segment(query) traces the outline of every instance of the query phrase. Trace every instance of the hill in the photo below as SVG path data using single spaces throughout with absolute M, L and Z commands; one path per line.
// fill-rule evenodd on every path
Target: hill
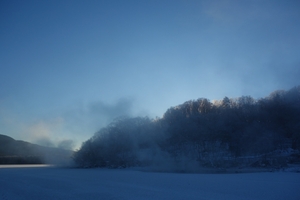
M 46 147 L 19 140 L 16 140 L 8 136 L 0 134 L 0 164 L 66 164 L 69 162 L 73 152 L 69 150 L 60 149 L 58 148 Z
M 74 161 L 81 167 L 126 167 L 149 166 L 168 171 L 196 171 L 200 168 L 223 168 L 242 167 L 275 168 L 280 169 L 290 164 L 300 164 L 300 85 L 287 91 L 279 90 L 272 93 L 265 98 L 255 99 L 249 96 L 244 96 L 237 98 L 230 98 L 226 97 L 222 100 L 212 102 L 205 98 L 188 101 L 182 104 L 168 109 L 162 118 L 152 119 L 139 117 L 133 118 L 118 118 L 106 127 L 95 133 L 93 137 L 85 142 L 80 149 L 74 156 Z

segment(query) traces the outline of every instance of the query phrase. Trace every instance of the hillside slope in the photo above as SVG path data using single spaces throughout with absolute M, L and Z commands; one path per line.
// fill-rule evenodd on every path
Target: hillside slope
M 73 153 L 73 151 L 56 148 L 46 147 L 19 140 L 16 140 L 8 136 L 0 134 L 0 164 L 66 164 L 70 162 L 70 159 Z
M 203 168 L 223 169 L 241 167 L 246 168 L 250 167 L 282 169 L 292 164 L 300 164 L 300 85 L 287 91 L 279 90 L 273 92 L 265 98 L 257 99 L 247 96 L 232 98 L 225 97 L 221 100 L 211 101 L 205 98 L 187 101 L 182 104 L 169 108 L 165 113 L 162 118 L 150 119 L 146 117 L 125 118 L 119 118 L 97 132 L 81 146 L 80 150 L 74 154 L 74 162 L 81 167 L 108 167 L 112 168 L 145 166 L 166 171 L 198 171 Z

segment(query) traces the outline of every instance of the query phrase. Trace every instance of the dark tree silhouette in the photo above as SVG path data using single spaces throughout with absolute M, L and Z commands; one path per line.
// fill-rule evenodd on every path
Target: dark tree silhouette
M 249 96 L 244 96 L 233 99 L 225 97 L 221 101 L 211 102 L 205 98 L 188 101 L 178 106 L 169 108 L 161 118 L 152 119 L 139 117 L 133 118 L 118 118 L 109 125 L 98 132 L 90 139 L 82 144 L 82 148 L 74 154 L 74 160 L 79 166 L 88 167 L 125 167 L 150 165 L 158 161 L 155 159 L 165 160 L 175 165 L 184 162 L 198 163 L 197 166 L 216 167 L 224 167 L 242 165 L 246 163 L 257 163 L 259 159 L 264 159 L 264 165 L 277 163 L 283 164 L 275 160 L 282 160 L 282 151 L 286 155 L 299 154 L 300 146 L 300 85 L 288 91 L 279 90 L 271 93 L 268 97 L 256 100 Z M 283 159 L 286 164 L 289 159 Z

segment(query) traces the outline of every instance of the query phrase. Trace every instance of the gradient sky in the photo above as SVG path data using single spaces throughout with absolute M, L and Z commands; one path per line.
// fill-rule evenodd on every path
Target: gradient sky
M 0 133 L 19 139 L 46 145 L 73 147 L 78 148 L 81 143 L 114 118 L 120 115 L 161 117 L 168 108 L 182 103 L 188 100 L 204 97 L 211 100 L 246 95 L 250 95 L 255 98 L 261 98 L 278 89 L 287 89 L 300 84 L 300 0 L 222 0 L 218 1 L 208 0 L 111 0 L 107 1 L 93 0 L 84 1 L 72 0 L 30 1 L 0 0 Z

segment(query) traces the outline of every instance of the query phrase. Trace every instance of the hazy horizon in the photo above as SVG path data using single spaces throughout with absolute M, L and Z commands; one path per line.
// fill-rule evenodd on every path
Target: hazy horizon
M 1 1 L 0 9 L 0 133 L 5 135 L 39 144 L 51 146 L 67 145 L 71 148 L 78 148 L 82 142 L 88 139 L 97 131 L 119 115 L 161 117 L 168 108 L 182 103 L 188 100 L 203 97 L 211 100 L 249 95 L 255 98 L 262 98 L 279 89 L 287 90 L 300 84 L 300 2 L 291 0 L 287 1 L 244 1 L 230 0 L 226 1 L 188 0 L 140 1 L 136 0 L 90 1 L 19 1 Z

